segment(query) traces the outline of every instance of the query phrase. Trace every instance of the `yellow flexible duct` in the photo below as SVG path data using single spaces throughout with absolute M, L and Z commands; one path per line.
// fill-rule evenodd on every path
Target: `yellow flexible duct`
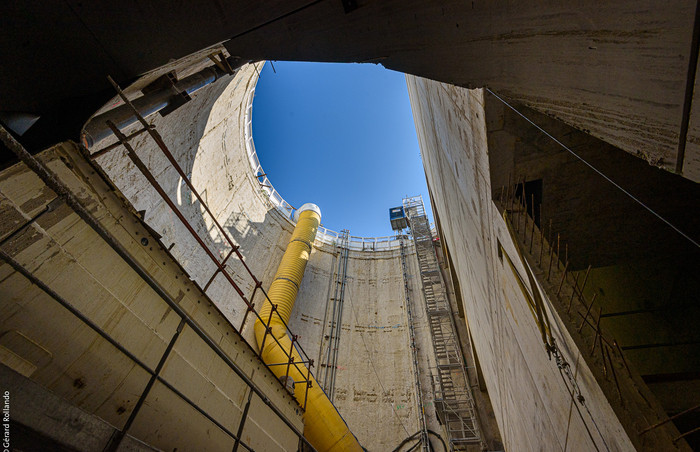
M 308 394 L 306 381 L 309 374 L 308 368 L 303 364 L 298 364 L 303 360 L 292 344 L 285 327 L 288 322 L 320 222 L 320 210 L 314 204 L 305 204 L 299 211 L 298 221 L 273 281 L 268 291 L 269 301 L 265 302 L 260 312 L 260 318 L 269 323 L 270 334 L 277 338 L 278 342 L 269 336 L 265 338 L 265 324 L 257 319 L 254 328 L 257 342 L 264 362 L 268 364 L 288 363 L 288 354 L 291 349 L 296 365 L 289 366 L 289 376 L 295 381 L 294 394 L 300 406 L 306 405 L 304 416 L 304 437 L 320 452 L 339 451 L 362 451 L 361 447 L 336 409 L 312 376 Z M 287 371 L 287 365 L 276 365 L 269 367 L 278 378 L 284 377 Z M 273 312 L 271 303 L 277 305 L 277 313 Z

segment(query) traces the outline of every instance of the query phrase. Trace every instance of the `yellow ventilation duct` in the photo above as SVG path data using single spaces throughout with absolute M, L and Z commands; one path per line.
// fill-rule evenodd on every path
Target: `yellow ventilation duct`
M 315 204 L 306 204 L 297 211 L 298 217 L 297 224 L 268 293 L 269 301 L 265 302 L 260 312 L 260 318 L 269 323 L 269 332 L 277 341 L 265 334 L 266 325 L 258 319 L 254 326 L 257 344 L 261 349 L 261 357 L 266 364 L 277 364 L 269 367 L 279 379 L 288 375 L 295 383 L 294 394 L 301 407 L 306 406 L 304 417 L 304 436 L 319 452 L 338 451 L 362 451 L 361 447 L 336 409 L 306 367 L 287 333 L 286 324 L 288 324 L 298 290 L 311 252 L 312 246 L 321 219 L 320 210 Z M 290 350 L 296 365 L 286 366 Z M 307 379 L 312 382 L 307 392 Z M 276 312 L 271 305 L 277 305 Z

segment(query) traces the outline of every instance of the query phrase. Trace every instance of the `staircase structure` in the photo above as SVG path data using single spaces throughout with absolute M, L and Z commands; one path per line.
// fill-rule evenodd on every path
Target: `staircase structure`
M 445 285 L 438 264 L 429 223 L 421 196 L 403 199 L 403 204 L 415 245 L 433 349 L 435 354 L 436 367 L 433 377 L 434 404 L 438 418 L 445 428 L 451 451 L 466 450 L 467 446 L 481 443 L 481 437 L 466 369 Z

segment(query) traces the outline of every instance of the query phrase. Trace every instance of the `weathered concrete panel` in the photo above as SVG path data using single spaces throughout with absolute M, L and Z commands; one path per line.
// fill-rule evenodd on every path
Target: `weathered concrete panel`
M 116 428 L 122 428 L 135 407 L 150 377 L 147 372 L 4 262 L 0 267 L 0 293 L 3 297 L 0 342 L 6 352 L 0 355 L 4 365 L 15 369 L 74 408 L 59 410 L 66 415 L 81 410 Z M 2 244 L 3 250 L 151 369 L 155 368 L 178 326 L 179 318 L 168 306 L 111 248 L 66 205 L 62 205 L 44 213 L 32 224 Z M 299 410 L 292 398 L 264 366 L 255 353 L 206 296 L 188 279 L 180 266 L 147 229 L 144 224 L 83 157 L 75 146 L 68 143 L 44 152 L 40 157 L 96 218 L 220 347 L 300 431 L 302 424 Z M 229 430 L 235 430 L 245 403 L 244 396 L 248 386 L 186 326 L 162 372 L 162 377 Z M 130 433 L 155 447 L 169 449 L 196 450 L 230 448 L 234 442 L 231 438 L 160 383 L 156 383 L 138 414 Z M 23 224 L 38 212 L 39 198 L 45 206 L 54 196 L 24 165 L 17 165 L 2 173 L 0 183 L 4 209 L 14 209 Z M 259 419 L 261 426 L 255 440 L 267 444 L 273 436 L 283 450 L 296 450 L 297 440 L 295 434 L 275 421 Z M 45 413 L 26 411 L 20 421 L 59 441 L 63 441 L 50 424 L 41 423 Z M 261 418 L 275 416 L 269 408 L 259 410 Z M 16 180 L 24 181 L 21 190 Z
M 514 260 L 518 272 L 524 276 L 526 264 L 517 259 L 516 248 L 496 207 L 492 204 L 483 95 L 481 90 L 472 91 L 409 76 L 407 80 L 428 181 L 460 283 L 465 310 L 477 354 L 481 364 L 506 448 L 514 450 L 565 450 L 569 448 L 631 451 L 634 447 L 588 366 L 579 357 L 578 348 L 553 307 L 546 303 L 554 335 L 575 372 L 577 384 L 585 397 L 587 410 L 574 411 L 568 382 L 562 378 L 555 362 L 548 359 L 535 323 L 513 272 L 498 260 L 497 241 Z

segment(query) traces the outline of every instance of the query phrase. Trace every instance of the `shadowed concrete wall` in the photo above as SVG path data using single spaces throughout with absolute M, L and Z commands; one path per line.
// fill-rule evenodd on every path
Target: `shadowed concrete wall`
M 439 1 L 399 0 L 340 2 L 293 0 L 252 3 L 244 0 L 200 1 L 196 9 L 172 6 L 168 1 L 133 1 L 128 8 L 105 0 L 69 2 L 37 2 L 29 6 L 6 2 L 0 11 L 4 20 L 1 34 L 4 61 L 12 61 L 0 70 L 0 95 L 4 102 L 2 110 L 37 113 L 43 117 L 24 139 L 28 142 L 45 141 L 57 136 L 76 139 L 76 125 L 110 95 L 106 74 L 125 84 L 151 69 L 218 43 L 225 43 L 230 54 L 252 59 L 381 63 L 384 67 L 461 86 L 491 88 L 657 165 L 698 181 L 697 107 L 691 112 L 695 79 L 693 57 L 698 54 L 696 0 L 589 1 L 533 0 L 514 2 L 504 0 L 478 1 L 444 0 Z M 683 126 L 690 125 L 687 140 L 682 133 Z
M 619 419 L 628 419 L 610 404 L 612 396 L 603 392 L 595 379 L 600 378 L 580 351 L 582 342 L 572 339 L 569 327 L 545 295 L 545 306 L 552 323 L 552 332 L 563 351 L 563 356 L 575 370 L 576 380 L 586 401 L 587 409 L 578 414 L 573 405 L 569 385 L 560 373 L 556 363 L 547 357 L 537 327 L 515 275 L 498 257 L 498 242 L 502 244 L 505 253 L 514 258 L 517 272 L 525 276 L 525 263 L 517 258 L 516 248 L 491 197 L 488 151 L 483 91 L 468 90 L 408 75 L 409 92 L 429 186 L 456 272 L 466 315 L 506 448 L 514 450 L 536 450 L 544 444 L 553 450 L 590 449 L 630 450 L 636 447 L 669 447 L 675 430 L 654 433 L 664 437 L 660 443 L 650 437 L 637 438 L 632 422 L 625 420 L 625 428 Z M 634 432 L 635 447 L 625 430 Z M 544 292 L 540 286 L 527 289 Z M 648 409 L 637 406 L 635 410 Z

